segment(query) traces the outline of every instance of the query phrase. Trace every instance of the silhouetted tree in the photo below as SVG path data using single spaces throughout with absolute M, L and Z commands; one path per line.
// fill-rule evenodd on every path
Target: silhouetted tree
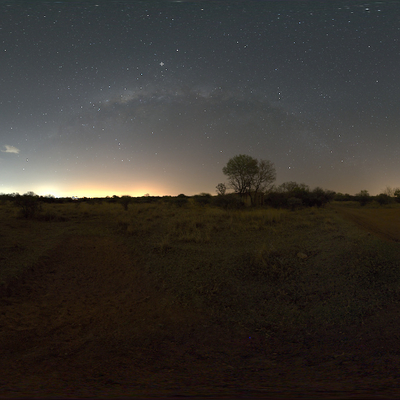
M 355 199 L 359 202 L 361 206 L 365 206 L 368 202 L 372 201 L 372 199 L 368 191 L 366 190 L 361 190 L 360 192 L 355 195 Z
M 265 160 L 260 161 L 250 156 L 241 154 L 231 158 L 223 169 L 223 172 L 228 178 L 229 185 L 234 191 L 242 196 L 246 194 L 250 196 L 252 204 L 254 205 L 257 194 L 266 190 L 276 180 L 276 173 L 275 168 L 272 162 Z
M 394 197 L 394 193 L 396 189 L 397 188 L 393 188 L 390 186 L 386 186 L 385 190 L 382 193 L 390 197 Z
M 375 197 L 375 199 L 381 206 L 384 205 L 392 203 L 394 201 L 389 195 L 385 193 L 381 193 Z
M 274 165 L 271 161 L 265 160 L 259 160 L 257 163 L 257 171 L 255 175 L 252 180 L 250 189 L 249 193 L 252 197 L 252 204 L 255 204 L 258 193 L 263 193 L 267 191 L 271 187 L 272 183 L 276 180 L 276 171 Z
M 132 200 L 131 196 L 127 195 L 122 195 L 120 199 L 120 203 L 123 207 L 126 212 L 127 210 L 129 205 Z
M 283 197 L 287 203 L 290 198 L 296 198 L 301 200 L 301 204 L 305 206 L 309 206 L 310 200 L 310 190 L 307 185 L 303 183 L 298 183 L 293 181 L 289 181 L 283 183 L 277 188 L 278 192 L 285 194 Z M 299 203 L 297 201 L 296 207 L 299 207 Z M 290 208 L 292 208 L 292 204 L 288 204 Z M 283 203 L 280 205 L 284 205 Z
M 216 187 L 216 191 L 218 195 L 225 195 L 226 193 L 227 188 L 226 187 L 225 183 L 219 183 Z

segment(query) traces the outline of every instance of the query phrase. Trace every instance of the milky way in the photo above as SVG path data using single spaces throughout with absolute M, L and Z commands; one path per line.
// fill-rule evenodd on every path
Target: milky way
M 0 191 L 4 193 L 33 191 L 40 194 L 96 196 L 128 194 L 138 196 L 148 193 L 155 195 L 215 193 L 215 186 L 224 180 L 222 168 L 233 155 L 245 154 L 274 161 L 277 171 L 277 184 L 292 181 L 353 194 L 365 188 L 375 195 L 388 186 L 399 186 L 400 115 L 397 110 L 400 99 L 398 67 L 400 63 L 400 4 L 396 1 L 365 2 L 353 1 L 241 1 L 77 2 L 0 2 L 1 25 L 0 150 Z

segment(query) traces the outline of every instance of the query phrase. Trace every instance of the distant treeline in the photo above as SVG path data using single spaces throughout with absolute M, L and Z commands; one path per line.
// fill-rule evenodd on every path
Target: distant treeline
M 64 203 L 89 204 L 116 203 L 121 205 L 127 211 L 130 204 L 137 204 L 163 202 L 179 207 L 185 206 L 190 202 L 201 206 L 210 205 L 226 209 L 238 209 L 252 205 L 279 208 L 285 208 L 293 210 L 308 207 L 323 207 L 331 201 L 346 202 L 352 201 L 357 202 L 362 206 L 374 201 L 381 205 L 385 205 L 397 202 L 400 203 L 400 190 L 387 188 L 384 193 L 372 197 L 365 189 L 354 195 L 338 193 L 318 187 L 311 190 L 307 185 L 294 182 L 287 182 L 273 187 L 265 193 L 258 193 L 250 199 L 250 194 L 239 194 L 235 193 L 212 195 L 208 193 L 202 193 L 192 196 L 181 194 L 177 196 L 153 196 L 147 195 L 139 197 L 133 197 L 129 195 L 119 196 L 115 195 L 102 198 L 79 198 L 73 197 L 57 198 L 52 195 L 40 196 L 32 192 L 28 192 L 22 195 L 18 193 L 0 194 L 0 203 L 11 202 L 20 208 L 23 216 L 29 218 L 41 211 L 42 204 L 49 203 L 60 204 Z

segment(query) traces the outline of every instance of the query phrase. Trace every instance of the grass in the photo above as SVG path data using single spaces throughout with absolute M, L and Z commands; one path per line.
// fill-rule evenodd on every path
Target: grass
M 124 242 L 140 262 L 131 267 L 140 269 L 151 277 L 155 286 L 166 290 L 180 302 L 190 307 L 199 307 L 216 321 L 237 325 L 252 331 L 264 332 L 267 336 L 279 330 L 317 332 L 328 327 L 360 323 L 384 307 L 398 302 L 400 291 L 399 244 L 381 240 L 341 218 L 335 208 L 298 210 L 293 212 L 270 209 L 250 209 L 231 211 L 190 203 L 182 207 L 160 202 L 156 204 L 131 204 L 126 211 L 118 204 L 46 204 L 35 220 L 20 219 L 11 204 L 0 205 L 1 236 L 0 282 L 6 282 L 14 276 L 21 276 L 28 267 L 45 259 L 46 253 L 68 234 L 112 236 Z

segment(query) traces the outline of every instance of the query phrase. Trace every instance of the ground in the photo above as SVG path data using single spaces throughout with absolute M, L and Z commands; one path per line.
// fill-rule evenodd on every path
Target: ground
M 122 243 L 105 236 L 81 236 L 68 234 L 48 255 L 45 260 L 3 290 L 0 299 L 0 397 L 50 398 L 103 397 L 142 397 L 211 396 L 224 398 L 232 395 L 250 398 L 376 398 L 397 398 L 400 391 L 400 357 L 399 336 L 400 308 L 391 306 L 359 325 L 340 331 L 333 328 L 312 336 L 307 332 L 281 332 L 279 336 L 268 337 L 255 332 L 250 334 L 239 327 L 233 328 L 222 321 L 218 324 L 210 322 L 206 310 L 186 307 L 151 282 L 151 278 L 133 269 L 131 255 Z M 379 222 L 361 222 L 362 211 L 347 211 L 346 217 L 355 219 L 367 229 L 380 234 Z M 119 253 L 117 265 L 109 249 Z M 400 240 L 399 231 L 393 233 L 389 239 Z

